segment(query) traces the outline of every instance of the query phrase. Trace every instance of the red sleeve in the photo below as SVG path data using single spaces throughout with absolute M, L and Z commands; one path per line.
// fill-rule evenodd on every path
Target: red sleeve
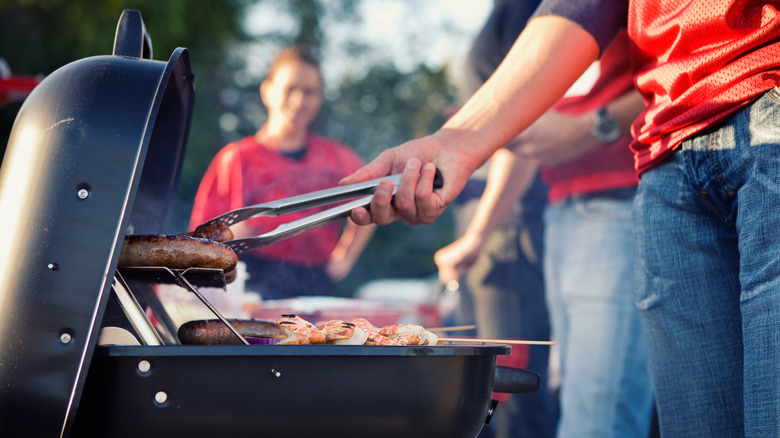
M 212 161 L 202 179 L 196 194 L 191 214 L 189 230 L 192 230 L 199 225 L 217 216 L 235 208 L 243 207 L 243 194 L 241 164 L 240 153 L 229 144 L 219 152 Z

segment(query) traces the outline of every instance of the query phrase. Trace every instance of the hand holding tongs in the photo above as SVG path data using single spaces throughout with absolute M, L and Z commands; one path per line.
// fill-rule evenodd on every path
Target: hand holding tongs
M 265 203 L 258 204 L 234 210 L 219 216 L 201 225 L 202 226 L 219 223 L 229 226 L 250 218 L 265 216 L 276 216 L 362 196 L 361 198 L 279 226 L 273 230 L 258 236 L 231 240 L 221 243 L 229 247 L 239 254 L 288 238 L 347 217 L 354 208 L 369 206 L 377 186 L 382 180 L 391 180 L 394 184 L 393 194 L 395 194 L 401 181 L 401 174 L 387 176 L 349 185 L 327 189 Z M 433 187 L 439 188 L 443 185 L 441 175 L 437 172 Z

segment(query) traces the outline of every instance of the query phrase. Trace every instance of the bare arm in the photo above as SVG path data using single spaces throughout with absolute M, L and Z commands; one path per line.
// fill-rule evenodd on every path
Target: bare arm
M 502 224 L 518 199 L 524 195 L 532 183 L 538 168 L 532 160 L 518 159 L 512 151 L 502 148 L 494 153 L 490 164 L 486 186 L 467 229 L 460 238 L 436 252 L 434 258 L 438 268 L 440 281 L 445 284 L 452 280 L 458 280 L 461 276 L 475 261 L 485 241 L 485 237 Z
M 595 111 L 577 115 L 569 115 L 548 111 L 514 141 L 508 147 L 513 149 L 520 157 L 536 160 L 544 167 L 553 167 L 575 159 L 590 151 L 606 145 L 591 134 L 594 119 Z M 640 94 L 635 90 L 631 90 L 609 103 L 606 108 L 616 119 L 619 123 L 621 128 L 621 137 L 631 136 L 630 129 L 631 125 L 635 119 L 644 108 L 644 102 Z
M 373 161 L 342 181 L 343 185 L 400 172 L 404 173 L 394 204 L 391 206 L 392 189 L 390 181 L 381 183 L 368 210 L 359 207 L 352 212 L 352 219 L 359 224 L 377 223 L 384 224 L 399 220 L 407 220 L 410 224 L 430 223 L 441 214 L 463 188 L 468 177 L 495 151 L 528 127 L 563 95 L 568 88 L 598 56 L 599 50 L 593 37 L 572 21 L 557 16 L 542 16 L 531 20 L 495 73 L 440 130 L 426 137 L 408 142 L 384 152 Z M 433 179 L 436 167 L 442 174 L 445 183 L 442 189 L 433 192 Z
M 328 275 L 335 281 L 339 281 L 346 277 L 352 269 L 374 233 L 376 227 L 372 225 L 368 226 L 358 226 L 348 219 L 343 232 L 337 244 L 332 253 L 326 268 Z

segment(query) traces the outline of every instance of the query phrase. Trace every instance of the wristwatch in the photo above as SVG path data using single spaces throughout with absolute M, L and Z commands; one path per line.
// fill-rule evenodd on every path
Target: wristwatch
M 591 134 L 603 143 L 610 143 L 618 139 L 620 135 L 620 126 L 618 121 L 608 112 L 606 108 L 602 107 L 596 113 L 594 119 L 594 124 L 591 130 Z

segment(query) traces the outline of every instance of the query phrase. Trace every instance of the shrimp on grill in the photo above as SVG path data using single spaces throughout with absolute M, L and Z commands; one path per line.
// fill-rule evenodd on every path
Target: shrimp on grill
M 294 314 L 285 314 L 276 322 L 290 331 L 291 335 L 281 340 L 279 344 L 317 344 L 325 342 L 325 334 L 313 324 Z
M 400 342 L 389 338 L 379 333 L 379 329 L 371 324 L 370 322 L 363 318 L 354 318 L 351 322 L 366 333 L 367 336 L 366 345 L 404 345 Z
M 279 340 L 278 344 L 289 345 L 298 345 L 311 344 L 310 340 L 307 337 L 293 331 L 286 327 L 287 336 Z M 284 325 L 281 326 L 284 328 Z
M 420 336 L 415 334 L 407 334 L 405 335 L 395 335 L 389 338 L 394 340 L 404 345 L 420 345 Z
M 405 345 L 436 345 L 438 341 L 438 336 L 426 330 L 422 326 L 414 324 L 391 324 L 383 327 L 379 330 L 380 334 L 391 338 L 397 340 Z
M 355 325 L 351 323 L 341 320 L 331 320 L 319 324 L 319 330 L 324 334 L 326 343 L 327 342 L 339 340 L 349 339 L 353 336 L 355 329 Z

